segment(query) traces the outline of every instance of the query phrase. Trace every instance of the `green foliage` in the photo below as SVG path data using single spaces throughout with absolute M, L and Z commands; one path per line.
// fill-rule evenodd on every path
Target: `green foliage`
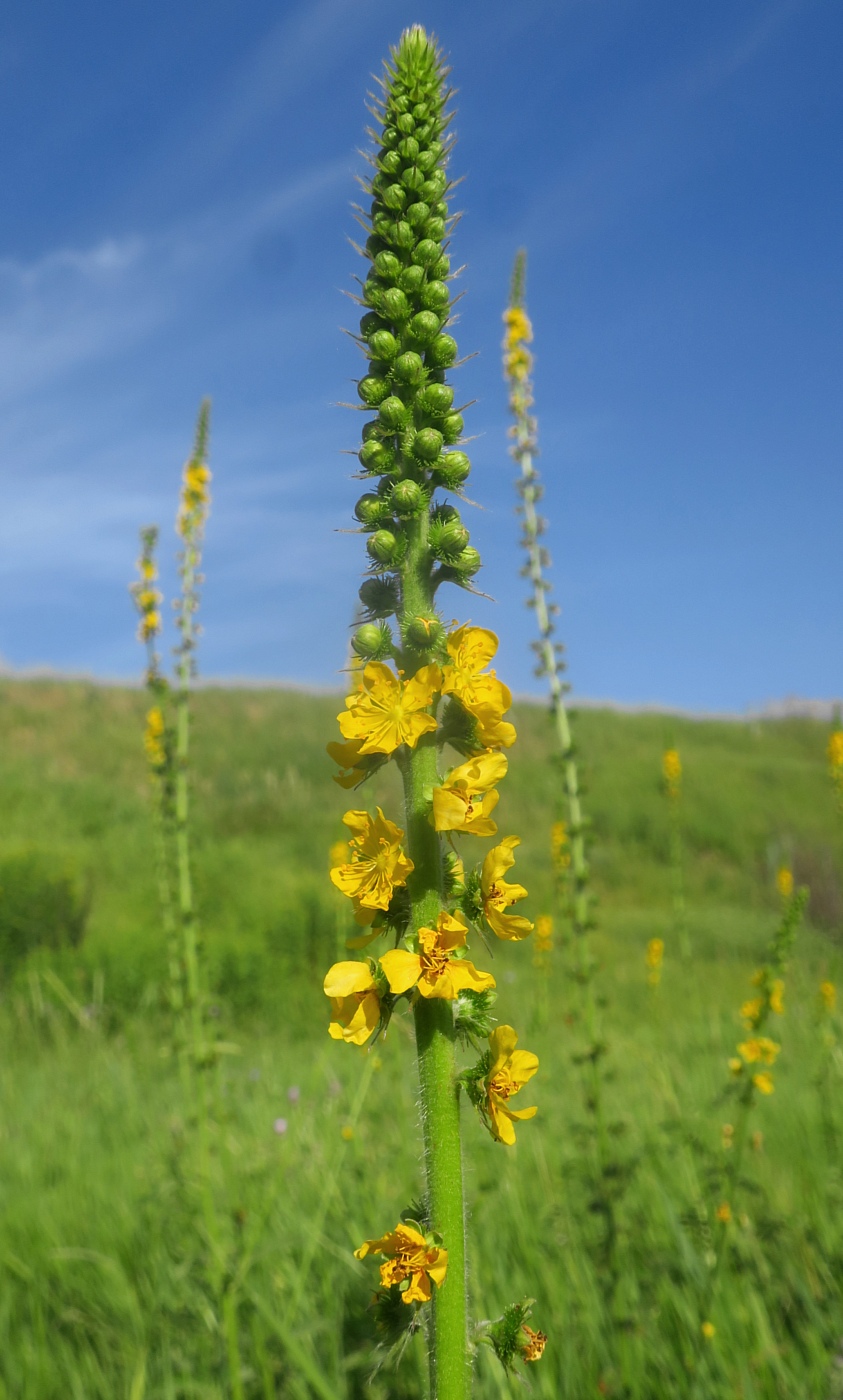
M 0 859 L 0 970 L 6 980 L 35 949 L 54 950 L 77 947 L 82 941 L 90 909 L 91 897 L 90 885 L 82 880 L 75 868 L 50 853 L 36 849 L 27 849 L 15 854 L 9 854 Z

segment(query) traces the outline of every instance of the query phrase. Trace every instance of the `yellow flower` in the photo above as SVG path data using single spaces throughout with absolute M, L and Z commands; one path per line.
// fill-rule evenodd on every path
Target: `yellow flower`
M 713 1323 L 709 1320 L 705 1320 L 701 1325 L 701 1331 L 704 1338 L 708 1341 L 712 1340 L 716 1333 L 716 1329 Z
M 450 662 L 443 667 L 442 694 L 454 696 L 468 713 L 476 719 L 479 740 L 486 748 L 509 747 L 515 742 L 515 727 L 501 719 L 511 705 L 511 691 L 497 679 L 494 671 L 488 673 L 484 669 L 497 653 L 498 639 L 491 631 L 465 624 L 447 638 L 447 646 Z
M 541 915 L 537 918 L 534 935 L 536 951 L 542 953 L 552 951 L 553 920 L 549 915 Z
M 153 609 L 143 613 L 141 619 L 139 629 L 141 640 L 147 641 L 159 633 L 161 629 L 161 616 L 159 611 Z
M 566 823 L 560 820 L 554 823 L 551 828 L 551 854 L 553 862 L 558 871 L 563 871 L 569 867 L 571 859 Z
M 151 765 L 156 769 L 164 766 L 166 759 L 166 754 L 163 741 L 165 730 L 165 723 L 163 714 L 159 706 L 149 709 L 144 736 L 144 746 Z
M 766 1070 L 753 1075 L 753 1083 L 760 1092 L 765 1095 L 771 1095 L 774 1091 L 774 1083 L 771 1075 Z
M 843 730 L 839 729 L 831 734 L 828 742 L 827 753 L 828 761 L 832 770 L 843 768 Z
M 406 1304 L 429 1301 L 431 1296 L 431 1279 L 439 1287 L 443 1282 L 447 1272 L 448 1250 L 430 1244 L 417 1230 L 406 1224 L 399 1223 L 394 1231 L 378 1239 L 366 1241 L 353 1254 L 361 1260 L 369 1254 L 382 1254 L 386 1260 L 380 1267 L 381 1282 L 386 1289 L 398 1285 L 401 1290 L 402 1301 Z
M 652 969 L 660 968 L 663 962 L 664 946 L 663 940 L 659 938 L 653 938 L 648 942 L 646 956 L 646 962 L 648 967 Z
M 526 1323 L 522 1323 L 522 1331 L 527 1339 L 527 1344 L 520 1349 L 521 1359 L 525 1362 L 531 1363 L 539 1360 L 543 1354 L 548 1338 L 543 1332 L 531 1329 Z
M 784 994 L 784 981 L 781 979 L 775 979 L 771 985 L 769 993 L 769 1002 L 771 1010 L 778 1015 L 784 1015 L 784 1010 L 783 998 Z
M 486 1106 L 495 1140 L 511 1146 L 517 1140 L 512 1122 L 531 1119 L 537 1111 L 535 1106 L 518 1110 L 509 1109 L 508 1102 L 536 1073 L 540 1061 L 534 1053 L 515 1049 L 518 1037 L 513 1028 L 502 1024 L 489 1037 L 491 1063 L 485 1078 Z
M 348 811 L 343 818 L 344 824 L 354 833 L 349 841 L 350 859 L 331 869 L 330 877 L 335 886 L 353 901 L 358 923 L 371 924 L 375 911 L 388 909 L 394 888 L 405 884 L 408 874 L 414 869 L 413 862 L 405 855 L 401 845 L 404 832 L 384 816 L 379 806 L 374 819 L 366 811 Z
M 781 1048 L 778 1044 L 767 1037 L 754 1037 L 738 1045 L 737 1050 L 747 1064 L 759 1062 L 769 1065 L 774 1064 Z
M 503 754 L 483 753 L 453 769 L 443 785 L 433 789 L 433 820 L 436 831 L 464 831 L 480 836 L 492 836 L 498 828 L 489 815 L 500 800 L 494 785 L 502 780 L 507 771 L 507 759 Z
M 527 896 L 527 891 L 521 884 L 509 884 L 504 877 L 506 873 L 514 864 L 513 849 L 521 843 L 519 837 L 510 836 L 487 853 L 481 870 L 481 890 L 484 915 L 493 932 L 501 939 L 518 941 L 528 936 L 534 925 L 524 916 L 506 914 L 506 910 L 519 900 Z
M 354 1136 L 354 1130 L 351 1125 L 345 1124 L 341 1129 L 341 1133 L 340 1133 L 342 1140 L 348 1142 L 353 1140 Z
M 509 306 L 502 315 L 506 326 L 506 348 L 514 348 L 521 341 L 531 342 L 533 334 L 531 323 L 525 311 L 521 307 Z
M 725 1122 L 722 1126 L 722 1145 L 725 1150 L 731 1149 L 734 1145 L 734 1128 L 732 1124 Z
M 736 1076 L 740 1075 L 743 1070 L 743 1061 L 739 1058 L 735 1057 L 731 1057 L 728 1062 L 729 1068 L 732 1074 Z
M 343 1039 L 346 1043 L 364 1045 L 377 1026 L 380 1018 L 380 1001 L 371 969 L 367 963 L 350 961 L 334 964 L 324 978 L 323 989 L 330 1000 L 333 1018 L 329 1026 L 329 1035 L 335 1039 Z
M 740 1014 L 748 1030 L 754 1029 L 758 1023 L 764 1005 L 762 997 L 756 997 L 743 1003 L 740 1009 Z
M 441 686 L 441 672 L 436 664 L 422 667 L 409 681 L 404 681 L 381 662 L 370 662 L 363 668 L 361 688 L 346 698 L 346 711 L 338 716 L 341 733 L 346 740 L 360 740 L 359 756 L 380 753 L 390 755 L 404 742 L 413 749 L 421 736 L 436 729 L 436 718 L 427 712 Z
M 157 577 L 157 567 L 153 558 L 141 558 L 138 563 L 138 566 L 141 577 L 146 583 L 152 583 Z
M 349 789 L 356 786 L 365 776 L 365 768 L 360 766 L 362 741 L 357 739 L 344 742 L 331 741 L 326 747 L 328 753 L 341 770 L 347 770 L 335 775 L 333 780 L 344 789 Z
M 718 1221 L 725 1224 L 730 1222 L 732 1218 L 732 1213 L 731 1208 L 728 1202 L 722 1202 L 717 1208 L 716 1213 L 716 1217 Z
M 793 894 L 794 882 L 794 878 L 792 872 L 789 867 L 783 865 L 778 870 L 776 876 L 776 886 L 779 894 L 783 900 L 789 900 Z
M 663 753 L 662 762 L 662 770 L 665 781 L 671 791 L 677 792 L 682 776 L 682 767 L 678 749 L 670 748 Z
M 392 993 L 399 995 L 417 986 L 419 993 L 426 998 L 455 999 L 461 989 L 483 991 L 495 986 L 495 980 L 490 974 L 477 970 L 469 960 L 455 956 L 456 952 L 466 946 L 467 927 L 461 915 L 454 916 L 442 911 L 438 918 L 436 929 L 421 927 L 417 935 L 420 952 L 415 953 L 399 948 L 391 950 L 379 959 Z
M 821 983 L 819 989 L 820 999 L 824 1010 L 830 1013 L 834 1012 L 836 1006 L 837 992 L 835 985 L 830 981 L 826 980 Z

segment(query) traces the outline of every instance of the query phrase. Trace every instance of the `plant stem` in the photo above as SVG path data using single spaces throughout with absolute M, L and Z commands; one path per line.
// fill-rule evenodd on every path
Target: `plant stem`
M 420 1086 L 429 1227 L 441 1236 L 448 1253 L 448 1274 L 432 1300 L 432 1316 L 429 1334 L 431 1400 L 464 1400 L 470 1394 L 471 1372 L 468 1355 L 466 1258 L 459 1100 L 456 1078 L 454 1019 L 449 1001 L 419 998 L 414 1011 Z M 432 736 L 422 739 L 402 763 L 405 802 L 407 851 L 415 866 L 408 880 L 412 929 L 435 927 L 443 902 L 443 873 L 441 839 L 429 820 L 430 792 L 437 781 L 437 750 Z M 411 615 L 433 608 L 427 540 L 428 518 L 426 511 L 411 527 L 404 576 L 404 610 Z

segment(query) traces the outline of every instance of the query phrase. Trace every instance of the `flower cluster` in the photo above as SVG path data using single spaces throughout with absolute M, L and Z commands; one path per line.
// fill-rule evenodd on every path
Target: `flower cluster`
M 139 616 L 138 639 L 147 645 L 150 658 L 150 670 L 157 669 L 154 653 L 154 640 L 161 632 L 161 614 L 162 594 L 156 586 L 158 579 L 158 572 L 155 556 L 158 534 L 157 527 L 147 527 L 141 531 L 141 554 L 137 564 L 139 577 L 129 588 Z
M 338 719 L 339 739 L 328 746 L 342 788 L 357 788 L 390 762 L 397 766 L 404 788 L 405 817 L 400 826 L 380 809 L 347 811 L 348 847 L 331 870 L 331 881 L 351 903 L 356 923 L 366 931 L 348 942 L 349 949 L 368 949 L 364 959 L 338 962 L 325 975 L 332 1038 L 365 1048 L 403 1006 L 413 1011 L 420 1075 L 428 1193 L 422 1207 L 390 1233 L 360 1245 L 356 1257 L 382 1254 L 381 1283 L 393 1301 L 422 1305 L 435 1298 L 429 1331 L 432 1354 L 465 1333 L 465 1252 L 458 1120 L 454 1117 L 457 1044 L 487 1035 L 489 1080 L 479 1112 L 497 1141 L 514 1142 L 513 1121 L 536 1111 L 508 1109 L 508 1100 L 537 1068 L 535 1057 L 515 1050 L 515 1032 L 491 1026 L 495 978 L 473 962 L 468 945 L 481 946 L 488 933 L 505 940 L 522 940 L 533 930 L 530 920 L 511 910 L 528 892 L 509 879 L 519 838 L 505 835 L 475 868 L 466 871 L 456 848 L 461 836 L 497 838 L 496 811 L 516 730 L 507 718 L 512 696 L 492 667 L 499 641 L 487 628 L 446 623 L 437 603 L 440 588 L 448 582 L 469 591 L 482 562 L 449 492 L 460 496 L 471 466 L 462 448 L 464 421 L 446 373 L 458 361 L 451 311 L 449 128 L 444 65 L 438 49 L 421 28 L 413 27 L 392 52 L 375 106 L 368 210 L 359 210 L 369 267 L 360 295 L 362 315 L 357 343 L 368 363 L 356 389 L 366 415 L 358 458 L 367 485 L 354 510 L 370 564 L 359 593 L 363 614 L 352 638 L 352 684 Z M 443 1285 L 449 1258 L 455 1278 L 434 1295 L 431 1284 Z M 370 946 L 381 936 L 391 945 L 376 956 Z
M 534 933 L 534 951 L 533 964 L 538 969 L 547 969 L 550 965 L 550 956 L 553 950 L 553 919 L 548 915 L 541 915 L 537 918 Z
M 522 306 L 510 305 L 504 312 L 505 335 L 503 347 L 504 353 L 504 371 L 506 376 L 520 384 L 529 378 L 532 368 L 532 355 L 528 348 L 534 337 L 530 320 Z
M 664 954 L 664 943 L 662 939 L 656 937 L 649 940 L 646 951 L 645 959 L 648 972 L 648 982 L 650 986 L 656 987 L 660 984 Z
M 784 1014 L 784 973 L 797 928 L 807 899 L 807 891 L 803 889 L 791 895 L 784 908 L 781 921 L 770 946 L 767 961 L 751 976 L 754 994 L 741 1005 L 740 1014 L 746 1037 L 736 1045 L 736 1054 L 729 1059 L 729 1068 L 748 1102 L 754 1088 L 763 1095 L 773 1094 L 775 1087 L 772 1070 L 780 1051 L 780 1045 L 763 1032 L 771 1015 L 780 1016 Z

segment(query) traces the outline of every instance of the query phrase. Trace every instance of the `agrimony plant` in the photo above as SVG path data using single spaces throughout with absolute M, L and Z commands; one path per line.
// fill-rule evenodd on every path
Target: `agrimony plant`
M 687 924 L 684 873 L 681 808 L 683 771 L 680 753 L 672 744 L 662 754 L 662 788 L 667 804 L 669 828 L 669 856 L 673 913 L 673 932 L 677 940 L 681 956 L 686 962 L 690 960 L 691 950 Z
M 360 297 L 363 309 L 358 342 L 369 363 L 357 389 L 367 418 L 358 459 L 369 485 L 354 509 L 369 557 L 369 573 L 359 592 L 366 616 L 352 640 L 362 666 L 339 720 L 342 741 L 329 745 L 342 787 L 355 788 L 388 762 L 396 763 L 404 786 L 403 826 L 379 809 L 346 812 L 350 856 L 331 871 L 332 882 L 350 900 L 360 933 L 350 947 L 363 950 L 382 937 L 393 943 L 382 955 L 338 962 L 325 976 L 332 1038 L 360 1046 L 382 1032 L 403 1003 L 412 1011 L 417 1052 L 426 1178 L 426 1194 L 391 1230 L 360 1245 L 356 1257 L 380 1256 L 379 1324 L 400 1351 L 407 1334 L 426 1320 L 432 1395 L 438 1400 L 465 1400 L 471 1384 L 460 1114 L 461 1086 L 497 1142 L 513 1143 L 515 1123 L 536 1111 L 510 1107 L 510 1099 L 537 1070 L 536 1057 L 518 1048 L 512 1027 L 492 1025 L 495 979 L 468 958 L 467 940 L 527 938 L 533 925 L 510 909 L 527 891 L 508 879 L 519 838 L 509 835 L 491 849 L 479 868 L 466 871 L 455 847 L 462 832 L 492 838 L 498 830 L 492 817 L 516 729 L 504 718 L 512 696 L 489 667 L 498 646 L 493 632 L 467 624 L 447 629 L 437 602 L 438 589 L 449 583 L 468 591 L 481 563 L 457 507 L 444 493 L 459 494 L 471 467 L 460 445 L 464 423 L 447 376 L 458 358 L 451 322 L 450 199 L 447 71 L 436 43 L 417 26 L 405 32 L 386 65 L 373 110 L 370 209 L 359 214 L 368 236 L 362 253 L 371 264 Z M 487 1043 L 475 1065 L 459 1072 L 458 1041 Z M 461 761 L 452 766 L 443 756 L 449 744 Z M 537 1360 L 543 1343 L 523 1359 Z

